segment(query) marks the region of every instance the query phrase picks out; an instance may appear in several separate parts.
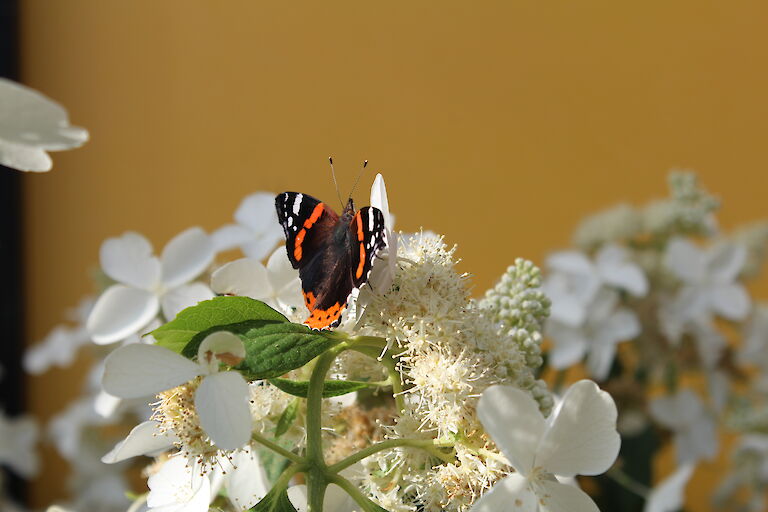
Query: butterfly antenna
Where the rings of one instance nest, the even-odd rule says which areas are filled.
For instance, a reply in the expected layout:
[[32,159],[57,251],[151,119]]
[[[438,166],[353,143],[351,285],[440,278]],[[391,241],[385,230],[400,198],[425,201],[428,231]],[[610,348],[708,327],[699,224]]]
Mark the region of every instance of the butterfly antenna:
[[357,185],[358,184],[364,170],[367,166],[368,162],[368,160],[364,160],[364,162],[362,166],[350,193],[349,196],[351,198]]
[[329,161],[332,173],[332,175],[336,190],[342,209],[343,210],[345,206],[340,194],[340,192],[337,181],[335,173],[333,161],[332,157],[329,157]]

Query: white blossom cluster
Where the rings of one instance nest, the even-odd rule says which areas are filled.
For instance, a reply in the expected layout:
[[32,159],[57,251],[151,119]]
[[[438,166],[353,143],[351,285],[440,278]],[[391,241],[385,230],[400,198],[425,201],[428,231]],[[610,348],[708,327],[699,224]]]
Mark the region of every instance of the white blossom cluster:
[[[679,497],[700,459],[712,460],[718,453],[720,435],[726,429],[754,432],[757,425],[768,426],[768,408],[761,409],[767,389],[764,376],[768,366],[768,315],[763,307],[753,305],[744,280],[756,276],[765,260],[768,236],[765,223],[754,223],[728,236],[719,233],[714,213],[720,203],[700,186],[694,173],[677,171],[670,176],[671,197],[638,208],[624,204],[589,217],[576,230],[573,241],[578,248],[554,253],[548,259],[543,288],[552,301],[551,315],[544,330],[550,342],[545,364],[561,372],[582,362],[591,376],[612,393],[619,407],[618,427],[626,439],[637,439],[646,432],[669,433],[680,469],[678,476],[669,480],[662,494],[642,492],[648,500],[646,510],[677,510],[660,504],[668,491]],[[738,393],[731,381],[744,379],[743,371],[736,366],[758,368],[747,399]],[[741,467],[725,485],[728,490],[751,480],[741,475],[746,471],[755,476],[754,465]],[[697,376],[703,376],[707,388],[683,385]],[[719,500],[725,504],[723,497],[734,493],[722,491]],[[736,359],[734,346],[743,346]],[[645,456],[650,460],[654,452],[649,449]],[[668,503],[682,503],[670,497]]]

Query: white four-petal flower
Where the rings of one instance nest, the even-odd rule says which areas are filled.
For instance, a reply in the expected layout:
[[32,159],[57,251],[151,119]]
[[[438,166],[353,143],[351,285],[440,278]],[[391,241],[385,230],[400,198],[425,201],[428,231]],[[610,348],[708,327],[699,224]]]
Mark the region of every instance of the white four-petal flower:
[[236,223],[223,226],[212,234],[214,245],[217,252],[223,251],[239,247],[247,257],[260,261],[264,259],[275,246],[283,237],[283,231],[278,221],[275,206],[275,194],[264,192],[259,192],[248,196],[243,200],[234,215]]
[[173,319],[180,310],[213,297],[211,290],[203,283],[188,283],[201,274],[213,261],[214,253],[210,237],[201,228],[190,228],[173,238],[165,247],[160,258],[154,257],[151,245],[148,240],[138,233],[128,232],[121,237],[108,239],[101,245],[100,258],[103,271],[118,283],[109,287],[98,299],[87,321],[87,327],[95,343],[106,344],[121,340],[135,333],[153,319],[161,309],[167,321]]
[[41,172],[51,170],[52,162],[46,151],[58,151],[82,146],[88,139],[88,133],[85,129],[69,125],[67,113],[63,107],[33,89],[0,77],[0,164],[17,170]]
[[239,449],[251,439],[251,422],[248,384],[237,371],[219,371],[220,363],[225,361],[230,364],[244,359],[245,349],[241,340],[235,335],[226,331],[218,331],[207,336],[199,346],[197,363],[163,347],[143,344],[130,344],[119,348],[106,357],[103,384],[105,392],[120,398],[137,398],[155,394],[183,384],[199,376],[204,376],[195,393],[195,405],[202,428],[220,449],[229,450]]
[[695,462],[702,458],[712,459],[718,453],[718,440],[715,422],[712,416],[705,408],[703,403],[697,394],[689,389],[684,389],[672,395],[656,398],[650,403],[650,414],[660,424],[673,431],[678,465],[683,465]]
[[471,512],[535,512],[540,510],[550,512],[598,512],[598,508],[589,496],[577,487],[558,482],[555,476],[596,475],[604,472],[615,462],[620,446],[620,438],[616,428],[617,410],[612,398],[605,392],[600,390],[594,382],[583,380],[570,386],[557,410],[546,420],[539,410],[538,405],[527,393],[511,386],[492,386],[483,392],[478,407],[478,415],[485,429],[516,471],[499,482],[472,506]]

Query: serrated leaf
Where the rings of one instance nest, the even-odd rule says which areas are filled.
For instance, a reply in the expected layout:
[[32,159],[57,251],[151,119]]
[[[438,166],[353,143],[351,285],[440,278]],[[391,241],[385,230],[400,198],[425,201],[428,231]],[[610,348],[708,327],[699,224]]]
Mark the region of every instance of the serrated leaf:
[[291,427],[295,421],[297,416],[300,403],[299,399],[294,399],[285,409],[278,420],[275,432],[275,437],[278,438],[284,434]]
[[[370,383],[358,381],[326,380],[324,384],[323,393],[324,398],[339,396],[364,389],[375,385]],[[286,393],[303,398],[307,398],[309,386],[309,381],[296,381],[288,379],[279,378],[269,379],[270,383]]]
[[237,333],[243,340],[246,351],[246,356],[244,360],[237,368],[250,380],[267,379],[278,377],[294,369],[301,367],[330,348],[338,344],[340,340],[325,336],[321,331],[311,330],[305,325],[289,323],[272,323],[250,329],[242,333]]
[[247,297],[235,296],[221,296],[202,302],[183,310],[172,320],[151,333],[159,345],[180,353],[191,340],[199,333],[213,328],[217,326],[224,326],[250,321],[260,321],[264,323],[284,323],[289,322],[284,316],[264,303]]
[[279,492],[273,488],[260,502],[250,509],[250,512],[297,512],[290,501],[285,488],[279,490]]

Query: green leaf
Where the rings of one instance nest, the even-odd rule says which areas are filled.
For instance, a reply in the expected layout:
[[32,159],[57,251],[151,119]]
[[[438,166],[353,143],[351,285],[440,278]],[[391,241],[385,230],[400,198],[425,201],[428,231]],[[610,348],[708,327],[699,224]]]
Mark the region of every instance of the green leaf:
[[299,368],[341,341],[325,335],[320,331],[312,330],[305,325],[289,323],[271,323],[249,329],[244,332],[237,332],[243,340],[246,351],[245,360],[237,367],[249,380],[268,379],[278,377],[294,369]]
[[281,436],[292,426],[296,419],[300,403],[299,399],[294,399],[286,408],[280,417],[277,423],[275,433],[275,438],[279,438]]
[[202,331],[206,331],[218,326],[224,326],[250,321],[260,321],[264,323],[284,323],[289,321],[281,314],[262,302],[247,297],[235,296],[220,296],[197,304],[183,310],[172,320],[151,333],[159,345],[180,353],[193,338]]
[[284,488],[278,490],[273,488],[260,502],[250,509],[250,512],[297,512],[290,501],[288,497],[286,489]]
[[[358,381],[326,380],[324,384],[323,393],[324,398],[339,396],[377,385],[375,384]],[[302,398],[306,398],[308,394],[309,381],[297,381],[280,378],[269,379],[270,383],[286,393]]]
[[[289,465],[290,461],[286,458],[269,449],[259,444],[258,452],[259,460],[265,471],[269,482],[274,484],[278,478]],[[288,450],[292,449],[294,445],[293,441],[279,440],[275,439],[274,442],[279,445]]]

